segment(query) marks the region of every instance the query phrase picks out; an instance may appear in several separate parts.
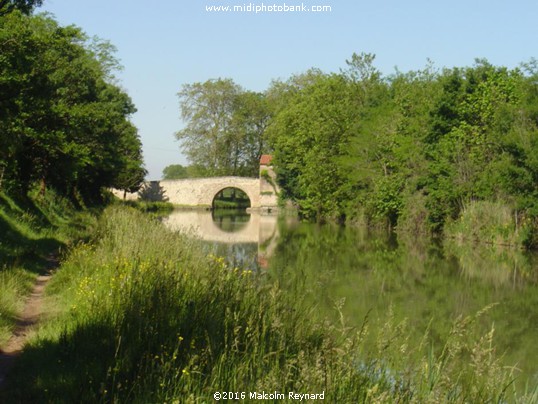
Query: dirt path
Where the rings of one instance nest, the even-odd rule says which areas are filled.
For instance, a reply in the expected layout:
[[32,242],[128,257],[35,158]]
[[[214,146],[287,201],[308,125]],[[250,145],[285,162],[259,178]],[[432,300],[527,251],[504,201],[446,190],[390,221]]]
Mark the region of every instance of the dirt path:
[[17,357],[21,352],[24,345],[34,325],[38,323],[41,314],[44,288],[51,277],[50,273],[38,277],[33,289],[26,301],[24,310],[17,322],[15,330],[7,345],[0,349],[0,389],[1,389],[6,376]]

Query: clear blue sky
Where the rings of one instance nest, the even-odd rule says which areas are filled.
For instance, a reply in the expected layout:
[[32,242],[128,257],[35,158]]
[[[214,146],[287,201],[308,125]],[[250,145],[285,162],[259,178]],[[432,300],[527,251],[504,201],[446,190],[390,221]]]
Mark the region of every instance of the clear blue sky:
[[[487,58],[492,64],[513,67],[538,55],[538,0],[456,0],[450,1],[428,0],[303,0],[238,1],[230,0],[163,0],[152,2],[145,0],[45,0],[39,11],[51,12],[62,25],[74,24],[82,28],[87,34],[109,40],[119,49],[117,55],[125,69],[117,76],[139,110],[132,119],[138,128],[143,143],[148,179],[159,179],[165,166],[176,163],[186,164],[173,134],[184,126],[180,119],[177,93],[182,85],[220,77],[231,78],[246,89],[260,91],[266,90],[272,79],[284,79],[315,66],[327,72],[339,71],[354,52],[376,53],[376,67],[386,74],[393,74],[395,66],[403,72],[423,68],[429,57],[437,67],[471,66],[476,58]],[[315,5],[330,6],[333,11],[316,13],[278,12],[206,12],[206,6],[262,5],[311,6]]]

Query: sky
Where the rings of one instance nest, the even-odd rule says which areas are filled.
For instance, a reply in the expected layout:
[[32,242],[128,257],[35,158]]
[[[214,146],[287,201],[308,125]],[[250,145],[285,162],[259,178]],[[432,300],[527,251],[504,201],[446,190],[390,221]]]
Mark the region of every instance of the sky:
[[[476,58],[486,58],[492,64],[512,68],[538,55],[538,0],[454,0],[450,1],[430,0],[266,0],[163,0],[152,2],[145,0],[44,0],[44,5],[36,11],[51,13],[61,25],[76,25],[89,35],[110,41],[118,50],[116,55],[124,68],[117,75],[120,86],[131,96],[138,110],[132,117],[143,143],[144,158],[149,180],[161,179],[163,168],[171,164],[188,164],[174,136],[184,125],[180,117],[178,93],[183,85],[218,78],[230,78],[247,90],[265,91],[274,79],[285,79],[315,67],[327,72],[337,72],[346,67],[345,61],[355,53],[372,53],[376,55],[375,66],[385,75],[424,68],[430,59],[436,68],[472,66]],[[220,6],[239,6],[245,11],[210,11]]]

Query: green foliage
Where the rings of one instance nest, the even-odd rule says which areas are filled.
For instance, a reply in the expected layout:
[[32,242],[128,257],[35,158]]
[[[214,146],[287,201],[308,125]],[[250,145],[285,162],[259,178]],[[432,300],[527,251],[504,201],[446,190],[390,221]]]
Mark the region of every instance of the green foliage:
[[165,180],[170,180],[187,178],[189,177],[188,172],[188,167],[184,167],[183,165],[178,164],[174,164],[168,166],[163,169],[163,177],[161,177]]
[[480,201],[476,201],[466,206],[460,217],[455,222],[449,222],[446,226],[445,233],[447,237],[455,239],[462,244],[470,242],[481,243],[485,243],[497,246],[506,246],[518,248],[524,247],[531,248],[535,246],[534,232],[535,224],[528,216],[523,213],[518,214],[509,207],[498,202]]
[[83,203],[99,201],[102,187],[112,187],[134,191],[139,187],[145,173],[142,163],[141,144],[135,128],[127,118],[136,111],[129,97],[111,82],[112,78],[111,70],[117,63],[112,55],[113,48],[105,42],[94,40],[92,45],[81,30],[73,26],[61,27],[49,16],[25,16],[17,11],[0,18],[0,161],[1,187],[24,195],[35,181],[39,181],[43,191],[48,187]]
[[345,200],[347,191],[344,186],[347,172],[338,163],[338,159],[346,153],[353,113],[352,107],[353,98],[347,82],[341,76],[317,74],[308,78],[309,82],[299,89],[293,81],[301,81],[298,77],[289,82],[287,107],[276,114],[269,128],[271,142],[274,149],[274,162],[279,183],[284,191],[284,196],[292,199],[298,202],[304,215],[311,218],[338,217],[344,213],[341,205]]
[[49,269],[51,265],[51,256],[58,256],[61,251],[66,252],[76,240],[86,237],[93,224],[92,215],[88,212],[77,212],[70,202],[48,189],[44,195],[40,194],[38,189],[34,189],[27,198],[12,198],[0,191],[0,349],[8,341],[24,307],[25,299],[31,290],[37,274]]
[[230,79],[217,79],[204,82],[185,85],[179,93],[181,114],[182,119],[187,122],[187,126],[176,134],[177,139],[181,141],[183,150],[192,165],[203,168],[203,176],[228,175],[257,176],[260,158],[267,148],[264,134],[269,118],[269,108],[264,95],[244,90]]
[[[274,106],[274,113],[268,129],[274,156],[275,172],[284,197],[294,200],[304,217],[323,219],[365,219],[368,223],[397,225],[405,212],[405,224],[399,227],[425,231],[442,232],[446,223],[457,220],[472,203],[482,201],[505,206],[515,215],[527,218],[529,225],[520,230],[528,236],[518,238],[518,243],[527,247],[535,244],[538,191],[538,92],[535,63],[522,66],[526,71],[493,66],[484,60],[477,60],[473,67],[435,70],[431,64],[421,71],[395,74],[385,79],[373,66],[374,56],[369,54],[354,54],[345,70],[338,74],[327,75],[315,69],[284,82],[274,82],[267,94]],[[420,199],[421,210],[413,210],[412,203]],[[420,223],[410,223],[413,217]]]
[[[509,71],[504,68],[496,68],[483,61],[478,61],[476,67],[445,72],[444,78],[446,84],[435,115],[434,136],[429,137],[429,152],[430,166],[428,180],[430,218],[434,228],[442,225],[449,218],[457,218],[470,203],[477,200],[499,201],[516,210],[524,209],[531,213],[534,209],[531,195],[536,195],[535,169],[529,162],[528,157],[532,152],[532,139],[536,132],[536,123],[528,114],[529,107],[533,108],[537,100],[528,97],[535,91],[535,84],[517,70]],[[450,102],[452,107],[445,107]]]
[[[368,378],[368,369],[358,371],[350,353],[354,347],[352,338],[339,342],[336,329],[312,322],[310,312],[291,310],[295,302],[281,293],[276,285],[266,284],[252,272],[228,267],[221,258],[205,254],[195,242],[167,231],[160,224],[132,211],[114,208],[105,213],[94,243],[77,248],[51,282],[49,290],[61,309],[57,318],[44,327],[20,360],[19,370],[28,369],[5,391],[11,398],[21,401],[36,399],[74,401],[165,402],[188,398],[210,400],[214,391],[223,389],[252,391],[266,389],[285,391],[308,387],[314,391],[324,391],[330,401],[346,401],[348,397],[366,397],[367,388],[375,383],[388,390],[391,382],[384,377]],[[62,384],[57,380],[70,380]]]
[[7,343],[12,335],[17,318],[22,313],[24,298],[30,293],[36,276],[29,271],[20,268],[5,268],[0,268],[0,347]]
[[251,202],[247,194],[239,189],[235,188],[226,188],[217,193],[213,201],[212,208],[217,209],[243,209],[247,208],[251,206]]
[[160,184],[159,181],[150,181],[152,182],[145,183],[141,189],[140,188],[139,197],[142,201],[149,202],[167,202],[169,199],[164,189]]
[[37,7],[41,6],[43,2],[42,0],[0,0],[0,17],[17,10],[25,14],[29,14]]
[[134,208],[142,212],[151,214],[162,217],[164,215],[168,214],[174,210],[174,205],[170,203],[162,201],[149,201],[139,200],[135,201],[131,200],[132,201],[122,201],[118,203]]

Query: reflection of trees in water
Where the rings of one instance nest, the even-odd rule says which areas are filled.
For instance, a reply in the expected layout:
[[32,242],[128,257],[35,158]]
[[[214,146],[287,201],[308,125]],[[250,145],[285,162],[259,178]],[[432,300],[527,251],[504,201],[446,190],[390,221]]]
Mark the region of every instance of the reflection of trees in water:
[[258,243],[237,243],[233,244],[217,243],[208,243],[210,251],[215,255],[225,257],[227,262],[230,267],[256,271],[260,269],[257,261],[258,249]]
[[427,329],[435,347],[443,346],[455,318],[472,314],[491,304],[499,303],[486,313],[477,326],[477,333],[483,335],[495,325],[495,344],[497,351],[505,353],[503,361],[506,365],[519,364],[522,380],[538,372],[538,347],[535,342],[538,320],[538,271],[536,257],[513,250],[496,251],[478,246],[458,247],[432,243],[425,239],[399,237],[396,241],[384,233],[363,232],[359,229],[301,223],[294,228],[281,225],[278,246],[272,257],[267,275],[278,281],[281,290],[304,296],[303,304],[307,307],[316,307],[316,313],[325,318],[337,318],[334,304],[345,298],[342,312],[348,325],[361,328],[365,317],[374,337],[368,344],[375,348],[375,336],[385,323],[389,306],[393,307],[394,324],[406,320],[412,328],[411,340],[421,341]]
[[211,213],[213,221],[217,226],[220,229],[226,232],[230,232],[232,233],[240,230],[246,227],[250,219],[250,214],[244,210],[238,209],[213,209]]
[[537,269],[538,258],[536,255],[530,254],[517,249],[507,247],[483,244],[482,245],[468,244],[462,244],[452,240],[446,240],[444,244],[444,249],[447,255],[454,258],[458,262],[462,276],[470,279],[474,279],[489,283],[492,287],[511,286],[514,288],[520,288],[524,287],[530,283],[538,284],[538,273]]

